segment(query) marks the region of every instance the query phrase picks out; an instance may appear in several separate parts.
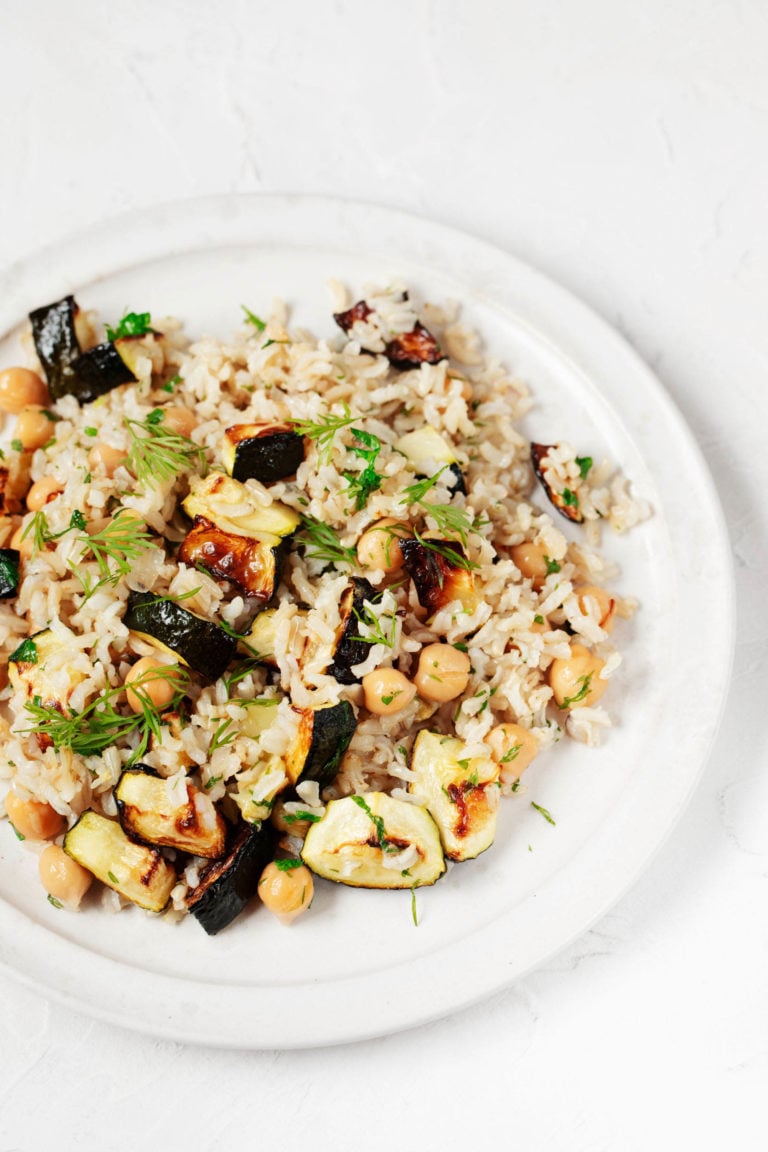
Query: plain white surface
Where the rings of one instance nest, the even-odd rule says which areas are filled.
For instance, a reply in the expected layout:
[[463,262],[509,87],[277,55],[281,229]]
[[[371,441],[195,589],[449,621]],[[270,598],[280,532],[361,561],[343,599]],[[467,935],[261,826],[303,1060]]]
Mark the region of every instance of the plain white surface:
[[[413,923],[409,896],[317,884],[312,914],[290,930],[253,909],[213,942],[191,918],[168,932],[135,911],[108,917],[95,904],[76,916],[63,915],[44,900],[29,850],[8,833],[0,845],[0,964],[69,1006],[155,1036],[227,1048],[307,1047],[386,1035],[467,1006],[534,970],[595,924],[634,883],[681,813],[700,777],[723,705],[733,646],[732,569],[726,525],[695,441],[651,371],[618,334],[566,291],[501,250],[451,228],[392,209],[317,196],[243,194],[189,200],[124,214],[0,274],[0,330],[15,329],[0,345],[0,364],[18,358],[18,318],[38,303],[74,289],[81,307],[97,307],[105,320],[120,316],[128,300],[157,316],[171,306],[197,332],[230,333],[245,299],[261,313],[274,294],[292,303],[292,322],[325,336],[332,330],[327,285],[329,269],[346,284],[387,283],[400,274],[416,299],[460,299],[464,321],[481,331],[487,352],[534,385],[534,405],[522,427],[527,436],[543,442],[563,434],[596,459],[617,461],[654,514],[624,536],[605,531],[600,552],[621,567],[620,591],[640,597],[641,613],[614,633],[624,662],[611,685],[609,706],[618,723],[598,749],[566,739],[527,771],[519,793],[501,806],[493,849],[420,894],[418,932]],[[554,829],[531,807],[533,801],[557,816]],[[671,772],[665,756],[673,744],[678,752]],[[713,619],[705,635],[698,625],[702,618]],[[564,526],[576,542],[584,530]]]
[[315,1148],[481,1147],[495,1138],[530,1150],[764,1148],[764,1099],[768,1065],[767,765],[765,727],[767,534],[766,495],[768,229],[765,222],[768,13],[762,3],[477,3],[217,5],[136,2],[126,6],[6,2],[0,6],[2,265],[99,217],[173,197],[233,190],[299,190],[356,196],[421,212],[501,244],[575,291],[627,335],[660,376],[692,426],[715,477],[731,529],[741,615],[733,689],[715,752],[686,816],[643,879],[598,927],[542,970],[477,1008],[393,1039],[317,1053],[216,1053],[138,1038],[60,1009],[4,979],[0,1150],[220,1147],[234,1139],[296,1147],[312,1137]]

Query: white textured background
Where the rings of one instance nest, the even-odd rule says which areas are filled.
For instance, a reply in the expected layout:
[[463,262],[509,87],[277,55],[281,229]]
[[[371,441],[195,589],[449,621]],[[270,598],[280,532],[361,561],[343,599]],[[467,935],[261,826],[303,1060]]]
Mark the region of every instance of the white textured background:
[[714,474],[730,526],[740,602],[734,685],[716,748],[689,810],[644,878],[599,926],[544,969],[481,1006],[412,1033],[358,1046],[303,1053],[222,1053],[156,1042],[76,1016],[3,977],[0,1050],[0,1150],[217,1149],[230,1146],[330,1149],[481,1149],[491,1145],[561,1152],[766,1148],[765,1100],[768,1081],[768,768],[765,731],[768,631],[768,464],[764,447],[768,425],[768,6],[761,0],[654,0],[365,2],[221,0],[217,3],[0,0],[0,262],[5,264],[100,217],[160,200],[231,190],[312,191],[362,198],[427,214],[504,246],[570,287],[625,333],[660,375],[692,426]]

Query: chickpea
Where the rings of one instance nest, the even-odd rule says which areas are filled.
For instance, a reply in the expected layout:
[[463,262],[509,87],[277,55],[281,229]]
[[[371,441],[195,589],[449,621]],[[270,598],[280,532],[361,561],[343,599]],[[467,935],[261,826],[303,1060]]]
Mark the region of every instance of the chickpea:
[[95,471],[101,468],[107,477],[111,478],[116,470],[126,459],[126,451],[104,443],[96,444],[90,451],[88,459],[90,468]]
[[23,559],[29,559],[32,554],[34,546],[34,539],[31,530],[24,538],[25,526],[22,522],[12,536],[9,543],[9,547],[18,551]]
[[435,643],[424,647],[420,653],[418,667],[414,680],[420,696],[425,699],[441,703],[455,699],[465,690],[469,679],[471,665],[468,655],[448,644]]
[[590,707],[598,701],[607,687],[607,681],[598,677],[605,663],[592,652],[580,644],[572,644],[569,657],[555,659],[549,669],[549,682],[553,690],[555,701],[560,708],[566,709],[573,706]]
[[583,614],[587,615],[586,599],[594,600],[598,606],[599,624],[608,634],[613,630],[616,602],[605,589],[597,586],[583,586],[575,590],[578,596],[579,605]]
[[285,869],[281,869],[275,861],[266,866],[260,877],[258,888],[259,897],[268,909],[274,913],[284,923],[288,924],[296,917],[308,909],[312,901],[314,888],[312,874],[306,866],[302,865]]
[[26,501],[28,510],[35,512],[40,511],[46,504],[57,496],[63,489],[62,483],[53,477],[47,476],[33,483],[27,495]]
[[5,797],[5,809],[10,822],[19,834],[30,840],[48,840],[58,835],[65,829],[66,820],[46,802],[23,798],[11,791]]
[[362,680],[366,709],[376,715],[393,715],[411,703],[416,694],[416,686],[399,671],[389,668],[379,668],[365,675]]
[[76,909],[92,883],[93,875],[74,860],[59,846],[52,844],[45,849],[39,859],[39,875],[44,888],[50,896],[71,910]]
[[22,367],[11,367],[0,372],[0,411],[16,414],[20,413],[26,406],[31,404],[44,405],[48,403],[50,399],[47,385],[37,373]]
[[[148,700],[159,713],[169,707],[182,681],[181,672],[177,665],[170,665],[152,656],[141,657],[130,669],[124,682],[128,704],[137,715],[143,711],[143,706]],[[131,686],[135,684],[138,691]]]
[[163,408],[163,426],[170,429],[177,434],[188,438],[197,426],[197,421],[191,409],[184,407],[171,405]]
[[403,565],[403,555],[398,539],[410,536],[408,526],[392,518],[384,518],[365,531],[357,542],[357,556],[360,566],[382,570],[388,573],[400,570]]
[[531,579],[533,588],[537,590],[541,588],[548,574],[548,558],[542,545],[527,541],[514,546],[510,550],[510,555],[515,565],[524,577]]
[[504,723],[492,729],[487,738],[487,743],[491,747],[494,758],[500,765],[500,775],[502,782],[509,783],[520,777],[539,752],[538,742],[532,732],[515,723]]
[[25,451],[33,451],[47,443],[54,435],[55,424],[49,416],[45,414],[47,410],[41,405],[26,405],[18,414],[15,432],[15,438],[20,441]]

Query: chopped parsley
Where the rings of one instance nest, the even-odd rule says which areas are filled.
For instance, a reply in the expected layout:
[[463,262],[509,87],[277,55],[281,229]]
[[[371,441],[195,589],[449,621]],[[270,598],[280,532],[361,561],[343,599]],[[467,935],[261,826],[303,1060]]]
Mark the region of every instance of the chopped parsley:
[[317,823],[322,818],[318,815],[307,811],[300,810],[295,813],[283,813],[283,818],[288,825],[298,822]]
[[51,422],[61,422],[61,417],[55,413],[48,409],[44,408],[42,410],[42,415]]
[[19,452],[24,452],[24,447],[22,441],[17,438],[11,439],[11,447],[14,451]]
[[544,617],[538,614],[534,616],[534,623],[540,625],[544,624]]
[[579,504],[578,496],[570,490],[567,486],[562,493],[562,498],[565,506],[578,508]]
[[129,312],[122,317],[115,329],[106,324],[106,331],[107,339],[113,342],[121,338],[145,335],[151,331],[151,313],[141,313]]
[[567,708],[585,699],[589,691],[592,677],[594,673],[592,672],[579,677],[576,682],[582,686],[573,697],[565,697],[560,707]]
[[84,434],[90,437],[96,437],[98,434],[98,430],[96,427],[88,426],[84,428]]
[[298,868],[302,866],[302,861],[297,858],[287,858],[283,859],[279,859],[274,861],[276,867],[279,871],[286,872]]
[[586,478],[593,465],[593,458],[589,456],[580,457],[576,456],[575,461],[579,469],[582,481]]
[[555,573],[559,573],[561,570],[561,566],[559,562],[545,555],[544,558],[548,575]]
[[556,822],[548,810],[542,806],[532,801],[531,802],[531,807],[540,813],[551,825],[555,826]]
[[20,644],[8,658],[9,662],[34,664],[38,664],[38,650],[35,642],[32,638],[27,638]]
[[355,496],[354,510],[359,511],[365,507],[369,496],[380,488],[384,477],[376,471],[375,463],[382,447],[381,442],[376,436],[361,429],[351,428],[352,434],[362,447],[353,444],[348,450],[365,461],[366,465],[362,472],[357,473],[347,472],[342,473],[348,484],[348,491]]
[[386,837],[386,832],[383,818],[373,813],[363,796],[358,795],[354,795],[350,798],[366,813],[373,824],[375,829],[379,848],[386,853],[396,853],[400,850],[395,846],[388,843]]
[[246,323],[251,324],[259,333],[263,333],[266,328],[266,323],[261,318],[251,311],[244,305],[240,305],[245,315]]

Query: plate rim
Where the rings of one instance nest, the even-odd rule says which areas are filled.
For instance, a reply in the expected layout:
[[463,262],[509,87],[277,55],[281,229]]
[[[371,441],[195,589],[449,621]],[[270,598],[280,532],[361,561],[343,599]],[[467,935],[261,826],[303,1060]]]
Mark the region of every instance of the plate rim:
[[[726,706],[735,643],[735,586],[726,521],[714,481],[698,444],[674,400],[628,341],[595,311],[562,285],[502,248],[463,231],[413,213],[355,200],[302,194],[237,193],[173,201],[121,213],[30,253],[0,273],[0,339],[41,299],[39,281],[50,284],[51,298],[72,283],[71,267],[84,269],[73,280],[87,286],[148,261],[182,254],[177,250],[156,249],[152,258],[143,254],[146,243],[156,244],[169,220],[183,231],[201,220],[206,230],[219,225],[228,236],[233,226],[228,211],[237,219],[270,216],[285,219],[324,216],[326,220],[385,220],[390,228],[399,225],[405,235],[415,228],[426,240],[427,267],[438,273],[450,272],[453,246],[513,271],[513,277],[535,287],[534,297],[554,302],[573,325],[597,337],[642,380],[688,451],[704,493],[719,566],[719,611],[716,641],[720,673],[712,693],[716,707],[696,754],[697,768],[685,777],[686,785],[674,808],[620,882],[563,937],[548,943],[531,963],[510,973],[499,960],[479,990],[448,997],[444,983],[431,1003],[412,998],[407,1009],[394,1002],[391,989],[376,1009],[350,1024],[343,1014],[330,1028],[326,1020],[309,1037],[251,1011],[246,1035],[241,1020],[212,1034],[210,1022],[194,1011],[188,1021],[176,1011],[156,1012],[149,1021],[126,1009],[127,1003],[104,995],[125,966],[59,936],[58,943],[76,964],[85,952],[96,971],[99,995],[93,999],[93,987],[72,989],[67,980],[46,978],[46,966],[39,963],[40,949],[30,964],[29,947],[15,948],[17,934],[35,947],[53,934],[4,902],[0,902],[0,920],[4,942],[0,951],[0,968],[37,991],[108,1022],[166,1038],[229,1048],[299,1048],[361,1040],[413,1027],[474,1004],[539,967],[582,935],[626,894],[670,836],[684,812],[706,766]],[[551,338],[537,302],[530,318],[515,313],[515,317],[583,372],[580,362]],[[135,257],[89,274],[103,258],[103,246],[123,251],[138,227],[143,243],[132,247]],[[143,973],[157,985],[155,1004],[174,999],[177,981],[164,975]],[[343,977],[340,982],[354,991],[359,1005],[371,976]],[[211,986],[193,980],[184,982],[192,1001],[181,996],[186,1008]],[[483,935],[498,946],[502,922],[510,920],[508,910]],[[212,247],[209,231],[206,242],[194,241],[189,248]]]

